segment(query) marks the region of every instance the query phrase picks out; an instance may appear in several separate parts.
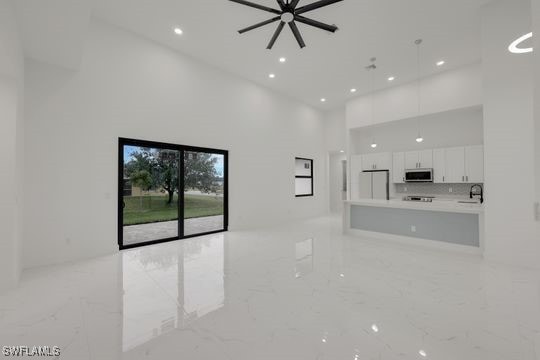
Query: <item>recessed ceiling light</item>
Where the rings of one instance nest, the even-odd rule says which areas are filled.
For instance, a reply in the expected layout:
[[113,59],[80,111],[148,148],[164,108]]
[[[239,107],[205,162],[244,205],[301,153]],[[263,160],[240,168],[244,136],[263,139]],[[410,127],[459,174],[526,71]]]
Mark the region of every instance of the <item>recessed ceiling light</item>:
[[326,102],[326,99],[325,98],[321,98],[320,101],[322,102]]
[[375,324],[373,324],[371,328],[372,328],[372,331],[376,333],[379,332],[379,329],[377,325]]
[[182,35],[183,34],[183,30],[180,28],[176,27],[175,29],[174,27],[174,33],[178,35]]
[[354,93],[358,90],[356,88],[352,88],[350,91],[352,93]]
[[276,77],[276,75],[272,73],[268,75],[270,79],[271,78],[272,79]]
[[528,53],[533,52],[533,48],[532,47],[526,48],[520,48],[519,45],[520,45],[527,40],[531,38],[532,38],[533,34],[532,32],[522,36],[510,44],[509,48],[508,49],[511,53],[520,54]]
[[445,63],[445,61],[443,60],[439,61],[435,64],[438,66],[443,66]]
[[285,57],[281,57],[279,60],[279,62],[284,63],[286,62],[286,58]]
[[371,146],[373,148],[377,148],[378,144],[376,143],[372,143]]
[[416,139],[417,144],[418,143],[422,143],[424,141],[423,137],[419,135]]
[[426,354],[425,350],[419,350],[419,354],[423,357],[427,357],[427,352]]
[[388,78],[388,81],[393,81],[396,79],[394,78],[396,77],[392,76]]
[[340,150],[340,153],[345,153],[345,151],[344,150]]

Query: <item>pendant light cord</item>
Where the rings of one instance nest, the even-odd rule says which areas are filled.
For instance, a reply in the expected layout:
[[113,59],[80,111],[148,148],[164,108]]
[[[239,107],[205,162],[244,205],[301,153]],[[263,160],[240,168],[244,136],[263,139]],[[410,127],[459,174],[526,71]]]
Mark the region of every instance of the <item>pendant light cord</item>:
[[372,68],[368,71],[370,71],[370,90],[371,94],[370,98],[371,114],[371,119],[372,125],[374,122],[374,69]]
[[417,124],[418,136],[420,139],[420,124],[421,104],[421,81],[420,58],[421,54],[420,51],[420,47],[423,41],[422,39],[417,39],[415,43],[417,47]]

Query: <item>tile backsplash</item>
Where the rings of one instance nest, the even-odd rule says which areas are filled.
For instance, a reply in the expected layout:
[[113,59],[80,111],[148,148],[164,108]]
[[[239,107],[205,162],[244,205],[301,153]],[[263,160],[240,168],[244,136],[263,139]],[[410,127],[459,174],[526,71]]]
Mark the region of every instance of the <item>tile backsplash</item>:
[[400,196],[409,195],[420,195],[444,197],[468,197],[469,195],[470,189],[473,184],[464,184],[460,183],[452,184],[420,183],[408,183],[406,184],[395,184],[396,195]]

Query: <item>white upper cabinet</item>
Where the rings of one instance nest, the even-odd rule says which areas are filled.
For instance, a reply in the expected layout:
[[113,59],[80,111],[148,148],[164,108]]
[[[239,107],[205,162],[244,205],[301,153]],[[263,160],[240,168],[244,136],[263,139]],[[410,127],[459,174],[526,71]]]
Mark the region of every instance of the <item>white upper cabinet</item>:
[[361,156],[362,162],[361,160],[362,170],[365,171],[374,170],[375,163],[374,154],[365,154]]
[[393,165],[392,169],[393,175],[393,182],[396,183],[404,183],[405,181],[405,153],[403,152],[393,153]]
[[[402,183],[405,169],[418,169],[433,168],[434,183],[484,183],[484,149],[482,145],[476,146],[458,147],[442,149],[415,151],[403,153],[401,152],[393,154],[393,183]],[[404,164],[404,169],[400,168],[401,164]]]
[[435,183],[445,183],[447,178],[446,173],[446,149],[434,149],[433,152],[433,169],[434,175],[433,173]]
[[457,147],[455,148],[450,148],[446,149],[446,177],[445,182],[450,183],[465,183],[465,148],[461,147]]
[[377,153],[373,154],[366,154],[362,155],[362,168],[364,171],[379,170],[390,170],[392,163],[392,157],[391,153]]
[[469,146],[465,148],[465,181],[468,183],[484,183],[484,151],[483,146]]
[[412,151],[414,152],[406,152],[405,155],[405,168],[408,169],[414,169],[418,168],[418,162],[419,156],[417,151]]
[[388,152],[389,153],[382,153],[376,154],[376,160],[375,164],[376,166],[376,170],[390,170],[392,167],[392,154]]
[[425,150],[419,151],[419,168],[425,169],[429,168],[433,168],[433,150],[429,149]]
[[416,151],[406,152],[405,155],[405,165],[406,169],[433,168],[433,150],[429,149],[429,150]]

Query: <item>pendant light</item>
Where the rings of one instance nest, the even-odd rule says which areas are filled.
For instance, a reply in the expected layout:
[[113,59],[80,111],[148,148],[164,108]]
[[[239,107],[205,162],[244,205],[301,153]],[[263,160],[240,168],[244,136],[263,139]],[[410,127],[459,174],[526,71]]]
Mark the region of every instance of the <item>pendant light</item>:
[[[377,58],[373,57],[370,60],[371,64],[368,66],[366,66],[366,70],[371,73],[370,74],[370,100],[371,120],[372,125],[374,122],[374,77],[375,73],[374,72],[377,68],[376,63],[375,65],[376,59]],[[375,140],[375,138],[374,137],[371,144],[371,148],[375,149],[378,145]]]
[[416,142],[421,144],[424,140],[424,139],[421,134],[420,129],[420,124],[421,102],[421,90],[420,67],[420,47],[423,41],[422,39],[418,39],[414,42],[417,48],[417,126],[418,134],[416,138]]

